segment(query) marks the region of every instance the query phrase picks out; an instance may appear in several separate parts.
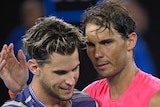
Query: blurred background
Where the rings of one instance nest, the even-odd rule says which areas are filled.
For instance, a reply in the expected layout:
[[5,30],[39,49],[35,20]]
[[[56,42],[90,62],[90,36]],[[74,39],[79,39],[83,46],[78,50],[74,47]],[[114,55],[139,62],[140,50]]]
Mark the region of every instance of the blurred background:
[[[28,28],[34,24],[35,18],[42,16],[47,16],[54,15],[65,20],[66,21],[75,25],[79,27],[81,16],[85,9],[91,5],[93,5],[100,0],[37,0],[30,0],[27,2],[23,0],[3,0],[0,4],[0,11],[1,15],[0,20],[0,50],[4,43],[8,43],[13,42],[16,44],[15,51],[21,48],[23,49],[21,41],[21,37],[25,32]],[[159,37],[160,23],[159,19],[160,19],[159,11],[160,9],[158,0],[155,0],[152,2],[148,0],[123,0],[125,5],[132,14],[137,24],[137,32],[141,39],[142,36],[142,43],[140,39],[135,53],[137,53],[136,58],[137,64],[141,62],[140,68],[143,64],[142,69],[160,78],[160,46]],[[81,70],[80,77],[78,83],[76,87],[77,89],[81,90],[90,83],[98,78],[98,76],[91,63],[87,56],[86,52],[84,50],[80,59],[84,63],[81,63]],[[2,80],[0,80],[0,105],[9,98],[8,95],[8,91],[4,84]],[[144,48],[143,48],[142,44],[145,44]],[[149,61],[146,61],[147,57]],[[32,5],[37,4],[39,5]],[[147,51],[142,50],[144,49]]]

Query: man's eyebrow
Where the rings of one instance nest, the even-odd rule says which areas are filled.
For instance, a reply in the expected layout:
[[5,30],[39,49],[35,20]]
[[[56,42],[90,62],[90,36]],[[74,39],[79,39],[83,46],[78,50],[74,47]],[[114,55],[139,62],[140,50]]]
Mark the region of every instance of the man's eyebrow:
[[56,73],[57,72],[68,72],[68,70],[64,70],[58,69],[60,70],[53,70],[51,71]]
[[[51,71],[56,73],[59,72],[69,72],[70,70],[64,70],[58,69],[60,70],[55,70]],[[78,64],[72,69],[71,70],[72,71],[74,71],[79,65],[80,67],[80,63]]]
[[75,66],[72,70],[73,72],[76,68],[77,70],[77,67],[81,65],[79,64],[81,63],[77,64],[77,66]]
[[52,61],[48,60],[36,60],[37,63],[50,63]]

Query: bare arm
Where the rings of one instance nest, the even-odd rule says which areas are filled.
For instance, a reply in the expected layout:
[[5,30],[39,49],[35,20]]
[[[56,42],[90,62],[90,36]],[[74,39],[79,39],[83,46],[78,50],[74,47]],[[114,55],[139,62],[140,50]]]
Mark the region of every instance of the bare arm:
[[25,87],[26,87],[26,83],[28,79],[29,75],[28,69],[26,61],[26,58],[22,50],[19,50],[18,52],[18,56],[17,54],[18,59],[15,57],[14,52],[14,46],[12,43],[8,46],[5,44],[2,49],[0,55],[0,76],[1,78],[4,82],[7,88],[14,93],[18,93],[20,91]]
[[160,91],[158,91],[152,98],[150,102],[149,107],[160,107]]

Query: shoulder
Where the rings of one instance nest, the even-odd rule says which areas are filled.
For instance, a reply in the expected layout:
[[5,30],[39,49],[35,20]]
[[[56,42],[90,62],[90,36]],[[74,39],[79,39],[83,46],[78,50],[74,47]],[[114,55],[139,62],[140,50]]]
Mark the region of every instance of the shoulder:
[[12,100],[10,101],[8,101],[4,103],[1,107],[28,107],[21,102],[19,102]]
[[71,100],[72,100],[72,104],[73,106],[71,107],[83,107],[81,106],[86,107],[98,107],[97,104],[97,102],[92,98],[85,93],[77,90],[76,91],[75,89],[74,94]]
[[81,91],[86,92],[90,90],[90,91],[93,90],[98,90],[96,89],[100,90],[108,87],[108,82],[107,84],[106,79],[102,79],[95,81],[90,84]]
[[27,99],[31,99],[31,97],[29,93],[28,88],[25,88],[24,90],[19,93],[14,97],[4,103],[1,107],[27,107],[26,102]]
[[150,101],[149,106],[150,107],[159,107],[160,103],[160,89],[158,92],[154,94]]
[[[151,87],[149,88],[160,88],[160,79],[152,75],[140,70],[138,74],[137,79],[139,82],[140,83],[142,83],[147,86],[147,85]],[[140,80],[142,81],[139,81]]]
[[94,99],[90,97],[90,96],[85,93],[78,90],[74,90],[74,94],[72,98],[72,100],[76,102],[89,101],[94,101]]
[[136,90],[139,90],[136,92],[140,92],[141,96],[143,93],[144,97],[145,95],[147,99],[151,98],[152,96],[160,90],[160,79],[151,75],[151,74],[146,73],[142,71],[139,71],[135,79],[135,81],[133,85],[137,87]]
[[151,75],[151,74],[146,73],[142,71],[140,71],[137,76],[136,79],[137,77],[136,82],[137,80],[136,85],[137,88],[135,89],[139,91],[137,91],[140,95],[142,100],[143,99],[144,99],[144,103],[148,105],[150,106],[148,107],[159,107],[155,105],[160,105],[160,79],[156,77]]

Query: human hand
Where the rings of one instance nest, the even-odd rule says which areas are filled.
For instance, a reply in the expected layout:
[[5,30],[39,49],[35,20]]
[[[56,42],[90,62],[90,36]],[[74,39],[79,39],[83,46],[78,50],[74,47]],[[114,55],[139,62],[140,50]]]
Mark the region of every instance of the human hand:
[[29,73],[26,61],[26,58],[22,50],[19,50],[18,52],[18,56],[17,54],[18,60],[15,56],[14,51],[14,46],[12,42],[8,47],[6,44],[4,44],[0,54],[0,76],[1,78],[4,82],[7,88],[14,93],[17,93],[26,87],[28,78],[29,77]]

